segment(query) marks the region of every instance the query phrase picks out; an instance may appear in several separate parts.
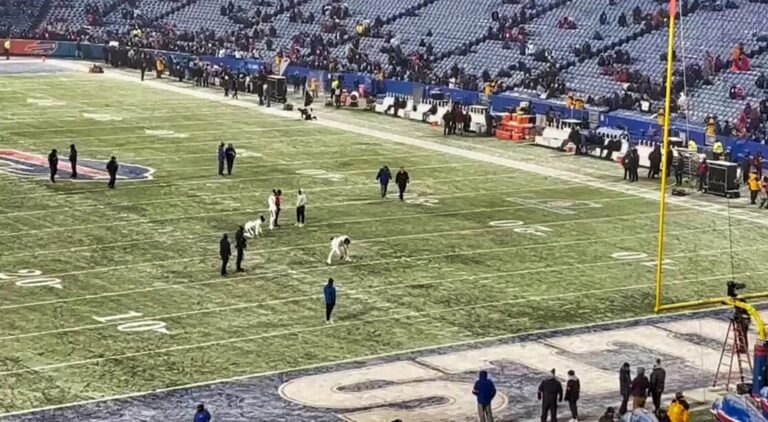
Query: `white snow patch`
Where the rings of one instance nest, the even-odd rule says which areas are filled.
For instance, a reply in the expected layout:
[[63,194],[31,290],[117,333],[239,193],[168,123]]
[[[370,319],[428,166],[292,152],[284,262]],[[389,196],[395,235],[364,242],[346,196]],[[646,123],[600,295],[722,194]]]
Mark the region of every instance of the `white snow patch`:
[[26,103],[34,104],[40,106],[60,106],[65,105],[65,102],[57,100],[52,99],[32,98],[28,98]]
[[94,120],[99,121],[120,121],[124,119],[122,117],[114,116],[109,114],[89,113],[82,113],[83,117]]
[[185,138],[189,136],[186,134],[182,134],[169,130],[155,130],[145,129],[145,134],[156,136],[162,138]]

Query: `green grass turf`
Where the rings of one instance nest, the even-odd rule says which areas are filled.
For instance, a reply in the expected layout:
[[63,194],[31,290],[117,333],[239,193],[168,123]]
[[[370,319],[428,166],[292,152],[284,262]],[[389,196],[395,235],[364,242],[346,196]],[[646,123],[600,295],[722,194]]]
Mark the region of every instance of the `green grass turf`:
[[[0,175],[0,273],[32,268],[62,281],[63,288],[16,286],[17,279],[0,280],[0,377],[0,413],[261,372],[501,335],[643,316],[652,312],[654,268],[638,261],[624,262],[611,257],[614,252],[643,252],[654,260],[658,202],[651,200],[343,132],[104,78],[75,74],[49,78],[5,78],[0,81],[1,146],[44,155],[55,146],[65,162],[69,143],[77,143],[81,159],[105,159],[115,154],[121,162],[156,168],[152,182],[118,182],[118,190],[108,192],[104,183],[51,183]],[[719,296],[731,272],[728,224],[719,216],[675,206],[669,209],[668,257],[677,263],[667,274],[666,303]],[[219,278],[217,251],[220,235],[265,212],[268,192],[279,187],[287,194],[281,229],[249,243],[245,273]],[[617,183],[610,164],[557,159],[548,151],[481,140],[445,142],[574,171],[604,174],[605,183]],[[759,274],[766,254],[760,245],[767,229],[737,220],[731,230],[735,246],[733,272]],[[393,169],[405,165],[412,177],[411,194],[439,201],[432,206],[377,199],[376,169],[386,163]],[[170,333],[118,331],[116,323],[102,324],[93,318],[140,312],[143,319],[165,322]],[[329,237],[342,233],[352,236],[352,264],[325,266]],[[217,177],[215,152],[219,141],[233,142],[241,153],[232,177]],[[328,276],[336,278],[340,296],[334,326],[323,325],[321,288]],[[408,124],[396,129],[380,118],[356,116],[359,124],[422,138],[438,138],[435,132]],[[531,201],[590,201],[598,206],[563,214],[531,206]],[[299,185],[309,194],[308,227],[293,228],[292,205]],[[488,224],[500,220],[516,220],[550,229],[542,237]],[[334,181],[297,173],[303,170],[321,170],[342,176]],[[175,139],[148,135],[145,130],[169,130],[187,136]],[[106,114],[123,120],[99,121],[84,117],[84,113]],[[28,102],[30,98],[56,100],[65,104],[46,106]],[[751,291],[768,290],[765,281],[751,280]]]

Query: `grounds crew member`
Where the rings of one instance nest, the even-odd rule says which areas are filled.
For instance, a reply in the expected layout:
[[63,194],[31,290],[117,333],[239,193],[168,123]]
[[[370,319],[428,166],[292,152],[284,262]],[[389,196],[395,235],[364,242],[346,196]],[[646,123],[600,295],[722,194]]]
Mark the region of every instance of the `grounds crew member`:
[[475,383],[472,392],[476,396],[477,400],[478,417],[480,422],[493,422],[492,407],[492,402],[497,392],[494,384],[488,377],[487,371],[483,370],[479,372],[478,379]]
[[6,55],[6,60],[9,60],[10,56],[11,44],[11,40],[9,36],[4,42],[3,48],[4,52],[5,57]]
[[557,422],[557,403],[563,401],[563,389],[560,381],[556,378],[555,369],[551,369],[551,374],[547,379],[543,380],[539,386],[537,395],[542,404],[541,422],[546,422],[548,414],[550,416],[552,422]]
[[661,397],[664,391],[666,374],[665,370],[661,367],[661,363],[660,359],[656,359],[650,377],[650,391],[655,411],[658,412],[661,407]]
[[225,149],[225,145],[224,142],[221,142],[218,148],[217,154],[218,162],[218,174],[223,176],[224,172],[224,168],[226,157]]
[[698,151],[698,146],[694,140],[693,139],[689,139],[688,144],[688,151],[691,153],[696,154]]
[[335,307],[336,299],[336,289],[334,286],[334,282],[333,278],[329,278],[328,281],[323,290],[325,303],[326,307],[326,324],[333,324],[332,313]]
[[400,201],[404,201],[404,194],[408,184],[410,183],[409,175],[402,166],[399,171],[396,175],[395,182],[398,187],[399,191],[399,197]]
[[577,402],[579,398],[580,394],[580,382],[579,378],[575,375],[575,371],[569,369],[568,374],[568,379],[566,385],[565,395],[564,397],[566,402],[568,402],[570,411],[572,416],[571,422],[578,422],[578,413]]
[[227,267],[229,259],[231,255],[231,250],[230,245],[227,234],[224,234],[220,242],[220,255],[222,263],[221,272],[221,276],[227,276]]
[[109,179],[108,186],[111,190],[115,188],[116,178],[119,167],[115,156],[112,156],[110,160],[107,164],[106,168],[109,174]]
[[75,144],[71,144],[70,147],[69,157],[68,158],[70,163],[71,169],[71,178],[76,179],[78,175],[77,174],[77,161],[78,153]]
[[244,234],[244,227],[240,225],[235,234],[235,239],[237,255],[236,260],[236,272],[243,272],[244,270],[242,267],[242,262],[244,258],[244,252],[247,246],[246,241]]
[[689,410],[690,406],[684,397],[682,392],[676,392],[675,398],[672,402],[670,406],[667,414],[671,422],[689,422]]
[[713,156],[713,160],[718,161],[722,158],[724,151],[724,149],[721,141],[719,140],[715,140],[712,149]]
[[391,173],[388,166],[384,165],[378,172],[376,178],[380,185],[381,199],[385,198],[387,193],[388,184],[392,177]]
[[756,201],[761,188],[759,179],[757,174],[753,172],[750,176],[748,183],[750,194],[750,204],[756,204]]
[[225,156],[227,168],[227,175],[231,175],[235,159],[237,154],[233,144],[229,143],[225,150]]
[[48,156],[48,160],[50,172],[50,181],[55,184],[55,177],[57,173],[58,169],[58,157],[56,149],[52,149]]

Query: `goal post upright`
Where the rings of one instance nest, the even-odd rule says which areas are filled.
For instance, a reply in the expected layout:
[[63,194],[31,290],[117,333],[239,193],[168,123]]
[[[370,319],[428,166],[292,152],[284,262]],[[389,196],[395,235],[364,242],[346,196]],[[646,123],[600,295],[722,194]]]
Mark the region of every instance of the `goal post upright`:
[[662,300],[663,274],[663,261],[665,229],[667,178],[667,155],[669,151],[670,117],[670,109],[672,93],[672,79],[674,68],[674,55],[676,0],[670,0],[669,7],[669,25],[666,78],[664,111],[663,126],[663,135],[661,181],[657,247],[656,280],[655,305],[654,309],[657,313],[663,310]]

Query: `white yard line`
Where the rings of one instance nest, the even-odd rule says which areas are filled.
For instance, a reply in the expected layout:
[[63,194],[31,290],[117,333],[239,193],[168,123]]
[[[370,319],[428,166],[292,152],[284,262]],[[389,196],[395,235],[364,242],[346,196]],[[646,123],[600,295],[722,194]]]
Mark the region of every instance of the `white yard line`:
[[[300,177],[311,178],[311,176],[303,176],[299,174],[294,175],[245,177],[225,177],[214,175],[207,179],[201,180],[182,181],[165,183],[150,183],[146,182],[126,184],[121,184],[118,179],[118,190],[133,189],[143,189],[155,187],[169,187],[211,183],[232,183],[259,180],[271,180],[281,177],[289,177],[296,178]],[[465,163],[458,163],[409,167],[409,170],[416,169],[418,170],[455,167],[466,167],[482,165],[476,162],[469,162]],[[60,192],[45,192],[25,195],[16,195],[0,197],[0,201],[9,199],[37,197],[42,196],[61,196]],[[105,192],[105,188],[93,188],[88,189],[68,191],[64,192],[68,195],[83,193]],[[333,173],[344,175],[349,174],[375,174],[375,170],[367,169],[365,170],[343,171]],[[39,183],[40,178],[24,179],[30,182]],[[211,171],[215,170],[212,164]]]
[[[130,207],[140,205],[154,204],[171,202],[175,203],[186,200],[195,201],[223,198],[233,199],[233,193],[225,194],[203,195],[195,195],[197,194],[175,196],[172,198],[110,204],[86,204],[82,206],[73,207],[67,206],[66,208],[58,207],[40,210],[0,213],[0,218],[6,217],[26,215],[37,215],[47,213],[59,213],[63,211],[82,210],[107,209],[119,207]],[[443,179],[421,179],[410,183],[409,186],[419,186],[431,183],[440,183],[473,180],[498,179],[508,178],[513,179],[521,174],[517,173],[508,173],[506,174],[490,175]],[[319,192],[330,191],[338,191],[356,189],[373,189],[378,195],[378,183],[372,180],[369,184],[334,186],[302,188],[309,195]],[[277,176],[274,178],[283,177],[290,177],[295,178],[302,175],[295,174],[288,176]],[[533,188],[537,190],[551,190],[552,186],[543,188]],[[531,190],[530,189],[525,188],[518,190],[526,192]],[[316,207],[319,205],[309,204],[308,208]]]
[[[621,260],[613,259],[609,261],[541,268],[526,269],[485,274],[464,276],[444,279],[426,280],[410,283],[387,285],[367,289],[349,290],[342,290],[342,295],[348,297],[381,290],[392,291],[397,291],[403,288],[418,286],[445,284],[458,281],[482,280],[477,283],[498,283],[500,277],[538,273],[569,271],[579,268],[585,268],[600,267],[636,263],[643,260]],[[221,307],[142,317],[130,321],[135,322],[157,320],[243,309],[265,305],[316,299],[323,295],[319,293],[312,295],[308,295],[257,302],[245,303]],[[74,327],[12,335],[0,337],[0,341],[54,334],[87,330],[124,324],[124,320],[109,323],[93,324]],[[578,295],[609,291],[643,288],[654,286],[654,284],[637,285],[617,287],[576,293]],[[492,305],[522,302],[528,300],[540,300],[559,296],[549,296],[542,298],[526,296],[513,299],[476,306],[481,307]],[[718,276],[702,277],[667,283],[668,284],[678,284],[733,277],[729,274]],[[668,257],[685,257],[695,255],[705,255],[718,254],[720,250],[712,250],[672,255]],[[768,273],[768,271],[744,273],[754,275]],[[319,289],[325,282],[315,283]],[[470,305],[460,309],[476,307]],[[284,269],[277,272],[285,273]],[[459,308],[449,308],[454,310]]]
[[[257,278],[283,275],[283,271],[269,271],[267,272],[259,273],[231,278],[223,278],[219,277],[201,281],[158,286],[114,292],[104,293],[71,298],[57,299],[27,303],[0,306],[0,310],[52,304],[94,299],[169,289],[186,289],[191,286],[196,286],[234,281],[239,282],[251,280]],[[447,254],[400,258],[359,263],[346,264],[344,267],[368,265],[419,259],[493,252],[520,250],[539,248],[550,248],[598,242],[649,237],[655,236],[656,232],[642,235],[631,235],[618,237],[581,239],[577,240],[501,248],[486,250],[477,250]],[[728,227],[717,229],[708,228],[669,232],[669,235],[700,232],[712,232],[720,230],[728,230]],[[293,270],[297,272],[310,272],[320,270],[328,270],[327,265]],[[296,247],[287,247],[267,250],[250,251],[250,253],[268,252],[282,250],[292,250]],[[326,245],[326,243],[304,246],[308,247],[318,247]],[[122,267],[113,267],[98,270],[107,271]],[[53,276],[71,275],[72,273],[48,275]],[[98,272],[93,270],[87,270],[76,273],[91,272]],[[760,247],[751,247],[743,249],[760,249]],[[181,259],[186,262],[191,259]]]
[[[5,237],[44,233],[48,232],[65,231],[97,227],[129,225],[139,223],[148,223],[168,221],[173,221],[223,215],[229,215],[262,213],[266,212],[264,208],[254,208],[250,209],[243,209],[231,211],[219,211],[208,213],[184,215],[149,219],[140,217],[128,220],[77,226],[53,227],[55,228],[30,230],[20,232],[8,233],[0,233],[0,237]],[[468,192],[446,195],[438,195],[428,196],[428,198],[439,199],[454,198],[472,196],[479,196],[493,194],[500,194],[514,192],[526,191],[525,189],[513,189],[511,190],[490,191],[482,192]],[[381,199],[341,202],[310,206],[308,207],[332,207],[381,203]],[[549,186],[541,188],[534,188],[527,191],[562,190],[565,186],[561,185],[559,186]]]
[[[612,292],[650,288],[656,285],[652,283],[639,285],[625,286],[541,296],[533,296],[500,301],[482,303],[418,312],[409,311],[405,314],[341,322],[331,325],[326,324],[242,337],[169,347],[122,354],[118,355],[43,365],[11,371],[1,371],[0,375],[9,375],[23,373],[48,371],[66,367],[85,365],[100,362],[186,350],[254,340],[296,334],[340,327],[359,325],[373,322],[394,320],[402,318],[451,312],[532,301],[538,301],[557,300],[566,298]],[[701,278],[669,282],[668,284],[679,284],[702,281]],[[575,266],[560,267],[565,270],[575,267],[583,267],[594,266],[607,263],[595,263]],[[731,277],[730,275],[710,277],[709,279],[719,279]],[[508,321],[527,321],[529,318],[516,318]],[[549,269],[542,268],[529,271],[534,272],[546,271]],[[719,251],[710,251],[707,253],[719,253]],[[617,264],[616,259],[609,264]],[[181,313],[180,315],[188,315],[191,313]],[[249,304],[254,307],[259,304]],[[507,336],[501,336],[498,338],[507,338]],[[311,297],[319,297],[319,294]],[[473,340],[475,342],[484,340]]]
[[[92,245],[49,250],[39,250],[10,255],[4,255],[3,258],[12,258],[26,256],[36,256],[41,254],[58,253],[96,249],[145,243],[164,242],[194,239],[221,235],[221,232],[212,232],[186,235],[174,237],[162,237],[130,241],[125,241],[110,243],[99,243]],[[363,223],[375,221],[397,220],[411,218],[427,218],[438,216],[469,214],[475,214],[485,212],[491,212],[506,211],[531,208],[530,206],[524,205],[520,206],[516,206],[492,208],[480,208],[468,210],[432,213],[408,214],[393,216],[368,218],[331,221],[312,223],[311,227],[346,224]],[[613,198],[591,201],[592,202],[607,202],[633,200],[639,200],[634,196],[626,196],[628,197]],[[323,204],[313,205],[313,208],[321,207],[344,206],[344,204],[335,203],[337,204]],[[300,246],[291,248],[302,248]],[[281,249],[270,249],[272,251]]]

